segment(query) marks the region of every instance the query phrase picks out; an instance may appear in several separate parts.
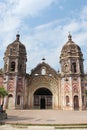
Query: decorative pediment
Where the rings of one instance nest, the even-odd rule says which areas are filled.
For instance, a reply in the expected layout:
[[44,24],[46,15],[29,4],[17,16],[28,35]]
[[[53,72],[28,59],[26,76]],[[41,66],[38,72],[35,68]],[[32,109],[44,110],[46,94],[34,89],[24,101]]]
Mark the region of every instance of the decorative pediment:
[[32,76],[36,76],[41,75],[45,76],[46,74],[48,76],[57,78],[57,76],[58,76],[56,71],[52,68],[51,69],[50,65],[46,64],[48,63],[43,62],[39,64],[33,69],[32,68],[31,75]]

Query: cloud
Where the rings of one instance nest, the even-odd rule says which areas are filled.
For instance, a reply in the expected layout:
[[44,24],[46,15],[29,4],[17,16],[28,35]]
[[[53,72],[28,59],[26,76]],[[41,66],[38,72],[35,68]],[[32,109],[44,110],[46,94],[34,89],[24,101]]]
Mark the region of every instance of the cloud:
[[63,11],[64,7],[60,5],[59,8],[61,11],[62,9]]
[[31,16],[33,17],[39,15],[41,12],[43,10],[51,5],[51,4],[56,2],[58,0],[48,0],[44,2],[44,0],[26,0],[26,3],[25,0],[5,0],[2,2],[1,0],[0,5],[0,28],[1,33],[3,32],[7,32],[9,33],[15,31],[13,32],[17,31],[18,28],[21,28],[24,23],[25,18]]
[[27,26],[25,21],[26,17],[32,16],[33,17],[40,14],[42,10],[43,10],[51,5],[51,4],[56,2],[58,0],[48,0],[44,2],[44,0],[26,0],[26,3],[25,0],[4,0],[0,2],[0,39],[2,43],[3,41],[3,46],[6,47],[10,41],[11,42],[13,40],[14,36],[17,32],[19,29],[20,31],[22,27],[23,28],[22,31],[26,25],[26,29],[27,28],[29,27]]
[[80,14],[81,14],[80,17],[82,20],[87,20],[87,5],[85,6],[84,7],[81,11]]
[[0,2],[0,10],[1,18],[4,19],[6,17],[14,17],[20,19],[24,19],[26,17],[31,16],[35,16],[40,14],[40,12],[54,3],[58,2],[58,0],[48,0],[44,2],[44,0],[26,0],[26,3],[25,0],[5,0],[2,2]]
[[14,9],[15,14],[21,15],[22,13],[22,16],[26,16],[29,15],[34,16],[40,14],[40,10],[41,11],[48,7],[53,3],[57,2],[59,0],[46,0],[48,1],[40,0],[27,0],[27,2],[24,1],[26,0],[19,0],[17,5],[16,6],[15,11]]
[[87,9],[86,5],[78,14],[78,18],[70,19],[72,18],[56,19],[55,21],[51,21],[47,23],[43,23],[40,25],[34,27],[30,27],[29,24],[26,24],[26,18],[33,17],[41,16],[42,15],[44,10],[45,10],[49,7],[54,3],[58,2],[60,0],[46,0],[48,1],[40,0],[26,0],[26,3],[25,0],[4,0],[4,2],[0,2],[0,30],[0,39],[3,44],[4,48],[4,50],[2,49],[3,51],[1,55],[1,57],[4,53],[6,46],[13,41],[13,38],[15,41],[15,35],[20,28],[22,28],[22,34],[21,39],[22,43],[26,46],[27,52],[28,61],[27,64],[27,71],[29,71],[33,68],[39,63],[40,63],[42,58],[44,57],[46,58],[46,62],[51,65],[51,66],[57,70],[58,70],[59,66],[59,59],[62,47],[67,41],[68,32],[70,31],[73,37],[72,36],[73,40],[74,41],[82,47],[82,46],[86,46],[87,47],[86,43],[87,39],[87,29],[86,31],[87,26],[87,22],[86,18],[87,14],[86,9]]
[[[82,48],[83,48],[87,47],[86,43],[87,39],[87,31],[86,29],[87,25],[87,21],[85,19],[81,19],[81,17],[78,18],[80,19],[70,19],[66,18],[65,20],[59,20],[53,21],[49,23],[45,24],[43,24],[34,28],[33,29],[33,34],[28,37],[28,41],[31,43],[28,45],[27,49],[28,47],[29,49],[29,45],[30,45],[30,47],[29,51],[27,50],[29,52],[30,50],[30,60],[32,61],[28,61],[28,65],[32,66],[32,68],[36,66],[36,64],[40,62],[43,57],[47,58],[46,59],[46,62],[50,64],[51,66],[57,70],[60,68],[59,63],[59,59],[61,51],[61,50],[63,46],[67,41],[68,40],[67,35],[68,37],[68,33],[70,30],[72,37],[73,41],[77,44]],[[86,52],[82,49],[82,52],[85,60],[86,58],[87,60],[86,55],[83,54]],[[84,15],[83,11],[82,11],[77,15],[79,16]],[[87,69],[85,64],[85,70]],[[62,24],[65,23],[64,25]],[[86,63],[85,61],[84,64]],[[27,46],[27,44],[25,45]]]
[[33,28],[33,33],[30,35],[25,37],[26,41],[22,41],[26,43],[25,45],[27,49],[28,57],[28,61],[27,66],[29,71],[31,66],[31,68],[34,68],[39,62],[40,64],[41,60],[43,57],[46,58],[46,62],[51,65],[51,66],[57,70],[58,70],[59,66],[59,62],[60,52],[62,48],[62,47],[67,40],[67,36],[66,38],[65,35],[62,30],[63,28],[60,23],[60,25],[59,26],[59,21],[55,21],[51,23],[38,26],[35,28]]

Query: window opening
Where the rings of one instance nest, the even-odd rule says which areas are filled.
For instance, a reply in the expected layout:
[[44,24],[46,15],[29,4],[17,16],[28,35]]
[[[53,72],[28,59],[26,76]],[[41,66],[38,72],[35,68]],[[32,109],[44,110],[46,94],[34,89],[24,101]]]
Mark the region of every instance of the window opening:
[[15,71],[15,62],[11,62],[11,71]]
[[72,63],[72,72],[76,73],[76,63]]
[[66,106],[69,106],[69,96],[66,96]]
[[17,100],[17,105],[20,105],[20,95],[18,95]]
[[42,68],[41,73],[43,75],[47,74],[46,73],[46,69],[44,68]]

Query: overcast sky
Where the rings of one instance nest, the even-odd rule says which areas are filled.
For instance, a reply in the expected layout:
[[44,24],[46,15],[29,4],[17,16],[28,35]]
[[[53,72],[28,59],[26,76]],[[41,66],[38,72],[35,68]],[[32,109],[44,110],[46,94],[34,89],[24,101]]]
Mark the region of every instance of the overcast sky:
[[34,68],[37,64],[41,63],[41,59],[44,57],[46,60],[45,62],[47,63],[57,71],[60,67],[59,59],[62,47],[67,41],[68,32],[70,32],[72,36],[73,41],[80,46],[83,54],[84,60],[85,71],[87,71],[87,0],[0,0],[0,68],[4,67],[3,66],[3,61],[4,53],[8,44],[12,43],[16,38],[16,35],[19,31],[20,37],[20,41],[26,46],[27,54],[27,60],[28,58],[27,65],[27,72],[31,72],[29,71]]

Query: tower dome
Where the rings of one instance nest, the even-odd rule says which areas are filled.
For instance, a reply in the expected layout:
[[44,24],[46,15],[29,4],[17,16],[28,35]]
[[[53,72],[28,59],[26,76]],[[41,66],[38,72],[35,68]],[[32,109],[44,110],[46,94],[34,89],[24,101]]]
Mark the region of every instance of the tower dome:
[[23,108],[23,104],[20,103],[23,102],[24,94],[25,90],[24,90],[26,74],[26,60],[27,62],[26,50],[25,46],[20,42],[20,36],[18,33],[16,36],[16,40],[12,42],[12,43],[8,45],[4,54],[4,66],[3,70],[4,70],[3,74],[4,78],[4,85],[8,92],[8,96],[6,100],[8,101],[8,109],[11,104],[12,109],[20,108],[22,106]]
[[80,48],[76,43],[72,41],[72,37],[69,33],[68,38],[68,40],[65,45],[64,45],[62,49],[60,58],[65,57],[66,57],[69,56],[67,57],[72,56],[83,56]]
[[[84,82],[83,84],[84,78],[84,71],[83,60],[84,62],[83,57],[83,55],[80,48],[76,43],[72,41],[72,37],[69,33],[68,38],[68,40],[64,46],[63,47],[61,51],[60,59],[61,69],[61,88],[62,88],[61,90],[63,103],[63,107],[67,108],[66,109],[70,108],[71,109],[78,109],[76,110],[82,109],[82,99],[84,102],[84,91],[85,89],[84,88]],[[67,102],[69,103],[67,106]],[[83,89],[82,91],[83,88],[84,90]]]
[[26,74],[26,66],[27,56],[25,55],[27,55],[25,46],[20,42],[20,36],[18,33],[16,36],[16,40],[12,42],[12,43],[7,46],[4,56],[4,72],[7,73],[9,72],[10,73],[14,74],[15,72],[21,75]]
[[10,56],[11,54],[11,56],[24,55],[26,56],[26,49],[24,45],[19,41],[20,39],[20,35],[18,33],[16,36],[16,40],[7,46],[7,48],[5,52],[5,56]]

